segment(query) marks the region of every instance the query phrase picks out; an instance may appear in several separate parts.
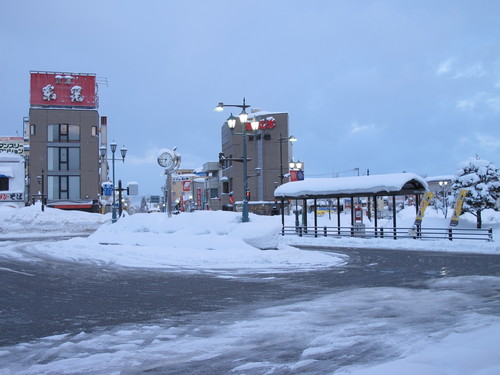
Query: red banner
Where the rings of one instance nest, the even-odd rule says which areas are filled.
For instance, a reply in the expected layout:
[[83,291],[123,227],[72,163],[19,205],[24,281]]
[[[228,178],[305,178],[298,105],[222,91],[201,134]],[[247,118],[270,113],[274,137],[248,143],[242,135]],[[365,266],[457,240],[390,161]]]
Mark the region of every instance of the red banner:
[[197,198],[196,203],[197,201],[197,206],[200,207],[202,206],[202,189],[197,189]]
[[31,106],[81,107],[97,108],[96,85],[96,74],[72,73],[42,72],[31,72],[30,95],[30,102]]

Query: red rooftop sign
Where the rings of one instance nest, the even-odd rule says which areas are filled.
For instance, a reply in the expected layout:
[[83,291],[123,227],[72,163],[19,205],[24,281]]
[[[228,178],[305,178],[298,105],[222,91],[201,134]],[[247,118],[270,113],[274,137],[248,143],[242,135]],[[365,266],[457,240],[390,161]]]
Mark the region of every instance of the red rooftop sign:
[[30,89],[30,105],[36,107],[40,106],[47,107],[76,107],[97,108],[96,79],[95,74],[77,73],[39,72],[30,72],[31,76]]

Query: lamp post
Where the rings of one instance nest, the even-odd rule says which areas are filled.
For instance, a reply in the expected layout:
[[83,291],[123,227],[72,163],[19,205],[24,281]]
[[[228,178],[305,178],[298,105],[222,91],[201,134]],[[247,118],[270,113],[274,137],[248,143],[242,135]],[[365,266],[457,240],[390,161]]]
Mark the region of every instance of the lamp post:
[[[234,129],[236,125],[236,117],[231,114],[227,121],[228,126],[233,134],[242,135],[243,159],[243,194],[242,217],[242,222],[249,222],[249,213],[247,195],[247,182],[248,178],[247,173],[247,146],[246,139],[247,135],[252,135],[248,132],[247,134],[246,125],[248,118],[248,114],[246,113],[246,109],[251,106],[245,103],[245,98],[243,98],[243,105],[231,105],[220,102],[215,109],[217,112],[223,111],[224,107],[235,107],[243,109],[238,116],[242,127],[242,133],[234,133]],[[259,124],[255,116],[251,122],[251,129],[254,131],[258,130]]]
[[284,184],[283,183],[284,176],[283,171],[283,156],[282,141],[286,140],[290,142],[294,142],[298,140],[292,135],[291,135],[287,137],[283,137],[280,133],[280,135],[278,139],[280,144],[280,185]]
[[40,185],[41,183],[41,211],[44,212],[44,205],[45,201],[44,199],[45,195],[44,182],[44,169],[42,169],[41,174],[41,176],[37,176],[37,180]]
[[446,194],[445,190],[448,183],[448,181],[439,181],[439,185],[441,186],[443,190],[442,194],[443,198],[443,212],[446,219],[447,217],[447,205]]
[[[289,166],[290,170],[297,171],[303,171],[304,167],[304,163],[299,160],[296,162],[292,161],[294,160],[292,159],[289,164]],[[297,198],[296,200],[295,221],[296,229],[297,231],[300,225],[299,220],[298,207]],[[306,217],[304,211],[304,206],[302,209],[303,216]]]
[[[117,147],[117,143],[113,141],[110,145],[111,152],[112,152],[112,159],[106,159],[106,147],[101,145],[100,149],[100,153],[102,160],[112,160],[112,174],[113,192],[112,197],[113,195],[112,216],[112,223],[116,223],[117,219],[116,211],[115,184],[115,154]],[[127,149],[123,146],[120,150],[122,160],[123,163],[125,158],[127,151]]]

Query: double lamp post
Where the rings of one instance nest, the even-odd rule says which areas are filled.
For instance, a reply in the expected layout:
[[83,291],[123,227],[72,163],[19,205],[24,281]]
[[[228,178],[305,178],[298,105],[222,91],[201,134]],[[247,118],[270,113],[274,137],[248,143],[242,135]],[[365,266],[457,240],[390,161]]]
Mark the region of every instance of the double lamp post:
[[[239,105],[219,103],[215,109],[215,111],[219,112],[223,111],[224,107],[234,107],[241,108],[242,110],[238,117],[242,126],[242,133],[234,133],[237,118],[231,114],[227,121],[228,126],[231,130],[233,134],[242,135],[243,158],[243,193],[242,216],[242,222],[249,222],[249,212],[247,196],[247,182],[248,178],[247,171],[247,135],[252,135],[252,133],[247,133],[247,124],[248,116],[246,109],[251,106],[245,103],[245,98],[243,98],[243,104]],[[252,132],[258,130],[259,126],[259,122],[255,116],[250,123]]]
[[[113,200],[112,209],[112,223],[116,223],[117,219],[116,210],[116,203],[115,190],[119,190],[115,188],[115,154],[117,147],[117,143],[113,142],[109,144],[112,154],[112,159],[106,159],[106,150],[107,150],[105,146],[101,146],[99,150],[100,150],[100,154],[103,161],[106,160],[106,161],[111,160],[112,162],[112,181],[113,187],[112,196]],[[122,158],[123,163],[125,158],[127,151],[127,149],[123,146],[120,151]],[[121,185],[120,188],[121,190]]]

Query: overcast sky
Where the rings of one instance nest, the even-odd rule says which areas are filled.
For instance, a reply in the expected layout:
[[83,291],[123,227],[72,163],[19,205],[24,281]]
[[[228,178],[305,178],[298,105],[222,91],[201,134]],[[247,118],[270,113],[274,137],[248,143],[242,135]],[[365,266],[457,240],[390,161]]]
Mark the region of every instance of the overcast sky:
[[230,111],[219,113],[212,111],[218,102],[240,104],[244,96],[252,107],[289,113],[290,132],[300,140],[294,144],[294,156],[305,162],[306,177],[354,176],[354,168],[373,174],[407,171],[429,176],[454,174],[458,163],[476,154],[500,166],[500,1],[434,1],[362,1],[296,0],[128,1],[4,1],[0,7],[1,84],[0,99],[2,106],[0,135],[15,135],[22,132],[22,118],[29,113],[29,70],[94,73],[99,77],[100,115],[108,116],[109,138],[129,149],[125,164],[117,166],[117,179],[140,182],[140,194],[158,194],[164,179],[156,160],[160,149],[177,146],[183,158],[182,168],[196,168],[208,161],[216,161],[221,147],[220,128]]

